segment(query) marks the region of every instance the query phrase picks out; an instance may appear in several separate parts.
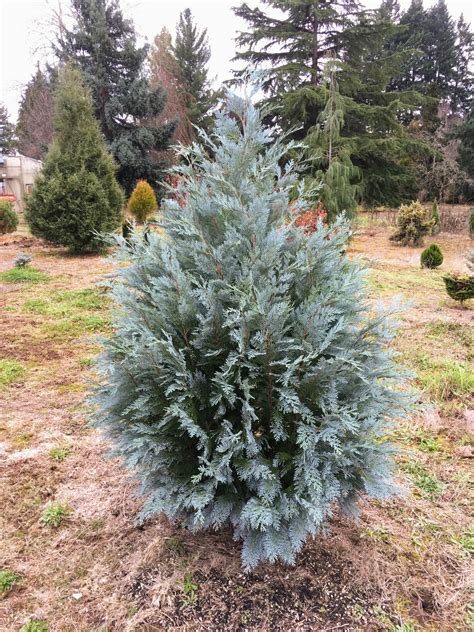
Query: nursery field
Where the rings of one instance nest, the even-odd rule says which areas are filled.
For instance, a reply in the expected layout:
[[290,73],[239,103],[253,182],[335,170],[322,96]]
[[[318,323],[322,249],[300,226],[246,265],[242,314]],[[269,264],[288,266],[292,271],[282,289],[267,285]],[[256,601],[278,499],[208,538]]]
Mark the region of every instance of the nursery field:
[[[472,508],[472,441],[474,429],[473,302],[463,308],[446,296],[441,274],[464,267],[463,254],[473,244],[467,236],[442,233],[432,240],[440,245],[446,258],[439,270],[420,270],[420,248],[404,248],[389,243],[390,227],[361,227],[350,245],[351,256],[363,256],[368,268],[368,282],[372,298],[387,300],[398,294],[411,301],[402,318],[400,333],[394,342],[403,362],[413,370],[413,380],[426,407],[418,416],[393,428],[393,439],[401,449],[398,457],[400,482],[406,486],[406,496],[385,502],[361,502],[359,522],[335,515],[326,534],[307,543],[295,567],[262,565],[248,575],[240,569],[239,547],[228,533],[191,534],[161,517],[139,527],[134,523],[142,501],[134,493],[136,486],[116,461],[105,461],[106,447],[88,426],[84,398],[93,373],[93,359],[98,347],[92,336],[110,331],[107,294],[97,283],[113,270],[105,257],[72,257],[20,232],[0,239],[0,631],[17,632],[29,621],[38,623],[24,628],[32,632],[111,632],[175,630],[235,631],[312,630],[463,631],[474,625],[473,580],[469,571],[474,545],[474,531],[469,519]],[[11,269],[19,251],[33,255],[32,269]]]

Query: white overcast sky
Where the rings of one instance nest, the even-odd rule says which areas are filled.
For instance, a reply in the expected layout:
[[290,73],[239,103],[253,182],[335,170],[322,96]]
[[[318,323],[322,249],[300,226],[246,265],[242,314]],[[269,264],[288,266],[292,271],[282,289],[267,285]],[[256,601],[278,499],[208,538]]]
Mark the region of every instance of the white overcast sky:
[[[6,105],[13,121],[16,119],[19,99],[23,88],[33,73],[38,60],[42,65],[48,54],[48,36],[51,32],[50,19],[52,12],[58,5],[58,0],[0,0],[0,101]],[[173,33],[180,12],[189,6],[199,26],[207,28],[212,54],[210,65],[211,75],[223,80],[230,77],[231,60],[235,51],[234,39],[237,31],[243,29],[245,24],[233,14],[231,7],[241,4],[241,0],[122,0],[121,4],[125,14],[133,19],[139,35],[151,42],[164,25]],[[457,19],[462,12],[467,21],[473,23],[474,0],[447,0],[447,4],[452,16]],[[380,0],[365,0],[365,5],[373,9],[380,4]],[[437,0],[424,0],[425,7],[434,4]],[[246,0],[251,7],[258,4],[257,0]],[[409,6],[410,0],[402,0],[400,4],[404,7]],[[64,6],[68,6],[68,0],[61,0]]]

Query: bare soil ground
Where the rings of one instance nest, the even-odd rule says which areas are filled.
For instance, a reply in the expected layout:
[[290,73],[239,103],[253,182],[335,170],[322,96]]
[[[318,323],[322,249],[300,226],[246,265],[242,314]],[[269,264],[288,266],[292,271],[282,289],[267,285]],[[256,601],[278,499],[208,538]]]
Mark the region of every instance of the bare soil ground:
[[[15,632],[29,620],[44,621],[50,631],[75,632],[190,630],[222,631],[345,630],[439,631],[468,630],[473,623],[474,607],[468,603],[473,580],[468,559],[473,550],[473,532],[469,520],[472,497],[473,369],[473,305],[461,310],[444,292],[441,272],[463,267],[462,254],[471,244],[466,236],[442,234],[435,238],[446,256],[441,271],[419,270],[419,250],[390,245],[388,228],[361,229],[351,244],[351,253],[367,260],[372,297],[387,299],[400,293],[414,302],[404,315],[396,345],[403,361],[415,370],[415,381],[429,407],[420,417],[397,425],[392,436],[404,451],[399,455],[400,479],[408,488],[407,496],[382,503],[360,501],[361,519],[355,523],[335,513],[326,535],[307,543],[295,567],[262,565],[249,575],[240,570],[239,547],[227,532],[192,534],[160,517],[138,528],[134,521],[141,505],[134,483],[115,461],[105,461],[106,447],[88,426],[83,401],[97,344],[89,336],[109,331],[106,296],[95,284],[112,269],[103,257],[73,257],[20,233],[0,238],[0,271],[8,271],[19,250],[33,254],[33,266],[48,274],[48,281],[13,283],[0,277],[0,374],[0,571],[12,571],[17,579],[0,597],[0,631]],[[65,514],[57,527],[40,522],[51,503],[60,503]]]

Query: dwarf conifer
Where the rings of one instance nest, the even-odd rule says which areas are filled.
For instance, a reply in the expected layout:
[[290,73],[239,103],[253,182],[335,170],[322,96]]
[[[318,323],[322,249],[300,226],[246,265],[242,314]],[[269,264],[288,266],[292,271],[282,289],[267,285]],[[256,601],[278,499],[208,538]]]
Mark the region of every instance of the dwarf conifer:
[[115,178],[115,167],[112,158],[105,148],[105,144],[97,123],[94,119],[90,94],[84,85],[79,70],[68,67],[61,72],[55,100],[55,132],[53,142],[46,157],[42,171],[35,181],[32,193],[27,202],[26,217],[33,234],[55,244],[67,246],[72,251],[77,253],[97,251],[103,247],[103,241],[99,234],[113,231],[120,225],[123,202],[123,194]]
[[130,197],[128,204],[128,210],[138,222],[144,222],[151,214],[157,210],[158,204],[152,187],[144,180],[139,180],[136,185]]

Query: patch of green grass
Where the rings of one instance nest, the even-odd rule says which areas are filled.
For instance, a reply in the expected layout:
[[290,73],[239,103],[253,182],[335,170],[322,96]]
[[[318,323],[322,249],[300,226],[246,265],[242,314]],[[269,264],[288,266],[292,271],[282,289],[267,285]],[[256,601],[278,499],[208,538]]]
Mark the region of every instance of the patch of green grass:
[[16,360],[0,359],[0,390],[5,388],[12,384],[19,382],[23,377],[26,371],[25,367],[20,363]]
[[111,322],[109,318],[101,316],[95,315],[84,315],[77,319],[80,324],[88,331],[93,332],[99,331],[103,331],[110,327]]
[[399,625],[397,625],[391,628],[390,632],[418,632],[419,628],[412,623],[410,622],[408,623],[403,623]]
[[40,518],[40,524],[50,527],[54,528],[58,528],[71,513],[71,510],[67,504],[51,502],[43,511]]
[[95,361],[94,357],[90,357],[86,356],[87,357],[80,358],[79,361],[79,365],[84,368],[89,368],[93,366]]
[[465,324],[449,321],[437,321],[426,324],[427,336],[435,338],[439,338],[443,340],[452,339],[456,342],[461,344],[466,347],[471,348],[474,341],[471,327]]
[[457,400],[463,403],[470,397],[474,391],[474,369],[468,362],[460,362],[447,359],[441,360],[432,360],[425,356],[421,356],[418,361],[421,368],[418,372],[418,379],[423,389],[429,396],[433,400],[439,402],[449,402],[453,400]]
[[466,553],[470,554],[474,554],[474,526],[469,526],[464,532],[457,536],[452,537],[451,541],[461,547]]
[[34,619],[29,621],[21,628],[20,632],[49,632],[49,627],[46,621],[42,620],[38,620]]
[[410,291],[410,298],[418,293],[425,291],[443,290],[443,283],[440,272],[432,270],[415,270],[407,268],[386,270],[386,269],[377,268],[370,273],[369,277],[371,286],[379,292],[391,294]]
[[46,338],[61,342],[82,336],[87,332],[93,333],[107,330],[110,325],[110,318],[99,313],[106,307],[107,297],[97,289],[81,289],[83,290],[59,291],[54,291],[49,296],[29,299],[23,305],[22,310],[48,318],[41,323],[39,330],[40,334]]
[[26,267],[16,267],[4,272],[0,273],[0,280],[9,283],[45,283],[50,280],[50,276],[47,274],[33,267],[28,266]]
[[411,424],[406,424],[397,428],[394,434],[396,440],[408,445],[411,447],[415,447],[423,452],[442,452],[444,449],[443,445],[438,437],[434,436],[423,428],[415,427]]
[[54,292],[46,298],[36,298],[26,301],[23,305],[23,310],[50,318],[40,324],[40,333],[48,339],[54,339],[60,341],[64,341],[81,336],[86,332],[106,331],[110,326],[110,319],[98,313],[105,307],[106,298],[96,290],[75,290],[68,292]]
[[403,468],[410,476],[414,484],[420,493],[422,497],[426,498],[430,500],[434,500],[442,495],[445,491],[446,485],[429,472],[424,466],[416,462],[411,462],[404,465]]
[[79,393],[83,392],[87,390],[87,385],[83,383],[79,382],[74,382],[76,383],[72,383],[60,385],[55,389],[60,393]]
[[6,570],[2,570],[0,573],[0,595],[3,595],[10,591],[13,586],[21,581],[21,577],[16,573],[12,571]]
[[105,523],[104,519],[100,518],[94,518],[96,519],[92,519],[89,526],[92,531],[98,531],[102,529],[104,527]]
[[53,292],[46,298],[28,300],[24,304],[24,309],[32,313],[62,318],[72,318],[77,316],[83,312],[102,310],[106,305],[106,298],[102,293],[95,289],[81,289],[83,290],[59,291]]
[[69,305],[78,309],[87,310],[101,310],[107,305],[107,297],[102,290],[94,288],[83,289],[66,291],[58,291],[53,294],[53,298],[63,304]]
[[83,332],[82,327],[76,322],[72,322],[65,320],[63,321],[44,322],[40,327],[40,332],[46,339],[55,341],[56,342],[63,342],[80,336]]
[[12,437],[11,440],[12,445],[16,447],[25,447],[30,444],[34,437],[34,434],[30,432],[22,432]]
[[48,453],[51,458],[56,461],[61,462],[67,458],[72,452],[72,446],[68,443],[59,444],[51,448]]
[[377,542],[386,543],[390,541],[390,533],[385,526],[381,525],[379,526],[375,526],[371,528],[364,528],[361,532],[359,537],[373,540]]

